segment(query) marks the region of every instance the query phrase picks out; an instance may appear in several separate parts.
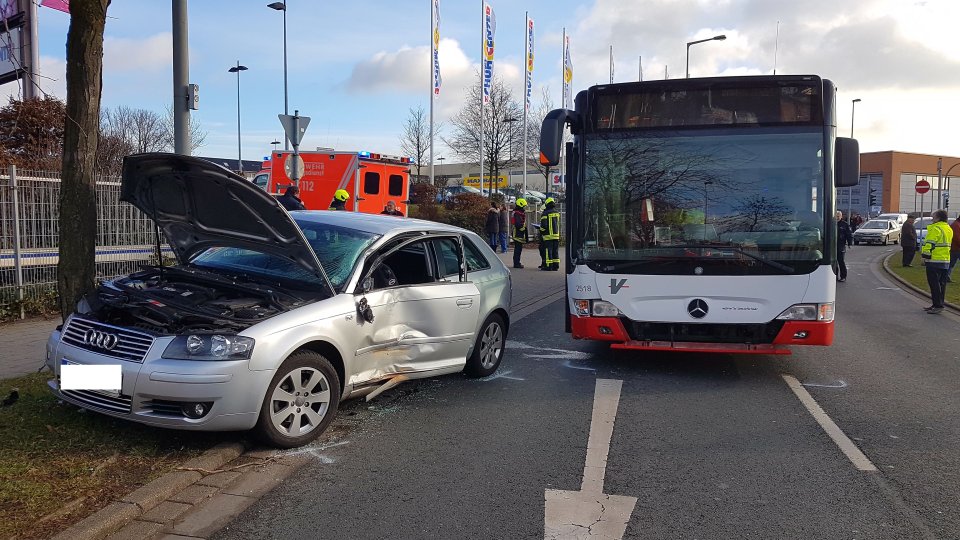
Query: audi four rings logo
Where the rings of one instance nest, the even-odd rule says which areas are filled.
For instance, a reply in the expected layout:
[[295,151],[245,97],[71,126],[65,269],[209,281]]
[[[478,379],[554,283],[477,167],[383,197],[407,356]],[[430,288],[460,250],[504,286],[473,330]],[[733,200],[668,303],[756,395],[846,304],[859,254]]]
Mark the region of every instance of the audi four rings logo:
[[688,304],[687,309],[690,316],[696,319],[701,319],[706,316],[709,310],[707,303],[702,299],[694,299]]
[[117,345],[119,341],[119,337],[117,335],[90,329],[84,335],[84,343],[90,346],[107,350],[109,351],[114,349]]

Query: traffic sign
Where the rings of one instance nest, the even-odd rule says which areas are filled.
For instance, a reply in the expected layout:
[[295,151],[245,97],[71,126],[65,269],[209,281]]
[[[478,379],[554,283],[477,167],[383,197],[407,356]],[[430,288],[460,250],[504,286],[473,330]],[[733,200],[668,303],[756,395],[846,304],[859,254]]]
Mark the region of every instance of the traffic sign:
[[299,116],[297,110],[294,115],[288,115],[282,114],[278,115],[280,121],[284,129],[286,137],[291,143],[295,147],[299,146],[306,129],[310,121],[310,117],[303,116]]
[[915,191],[919,194],[924,194],[930,191],[930,183],[926,180],[920,179],[915,185]]
[[[292,179],[298,179],[303,177],[305,169],[304,159],[299,155],[290,153],[287,156],[284,161],[284,169],[287,176]],[[294,170],[294,163],[296,168]]]

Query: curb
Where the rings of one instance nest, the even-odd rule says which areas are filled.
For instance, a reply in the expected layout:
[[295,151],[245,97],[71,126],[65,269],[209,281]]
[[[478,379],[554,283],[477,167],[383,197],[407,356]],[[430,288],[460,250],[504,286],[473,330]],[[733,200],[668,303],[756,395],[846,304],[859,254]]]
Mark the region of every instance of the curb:
[[[53,540],[98,540],[117,530],[130,521],[139,517],[200,479],[203,475],[198,472],[178,470],[169,472],[113,502],[107,506],[53,537]],[[204,453],[181,464],[179,468],[193,468],[216,469],[240,456],[247,449],[243,442],[220,443]]]
[[[908,282],[895,273],[888,264],[890,259],[897,255],[897,252],[893,252],[882,260],[882,266],[886,273],[896,281],[900,286],[918,294],[926,298],[931,298],[930,293]],[[960,314],[960,306],[946,301],[945,300],[944,305],[956,314]]]

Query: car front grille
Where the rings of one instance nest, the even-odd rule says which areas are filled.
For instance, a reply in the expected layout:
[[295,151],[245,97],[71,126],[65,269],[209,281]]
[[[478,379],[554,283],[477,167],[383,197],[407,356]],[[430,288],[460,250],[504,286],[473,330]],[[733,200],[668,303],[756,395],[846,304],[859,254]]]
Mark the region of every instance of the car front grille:
[[771,344],[783,326],[783,321],[775,320],[765,324],[736,324],[639,322],[622,319],[625,327],[632,340],[641,341],[659,341],[682,342]]
[[130,413],[132,400],[131,396],[122,395],[115,397],[87,390],[60,390],[64,395],[91,407],[119,413]]
[[[153,342],[153,337],[148,334],[88,320],[74,316],[63,330],[62,341],[67,344],[100,354],[124,360],[142,363]],[[99,336],[106,336],[106,341],[98,342]]]

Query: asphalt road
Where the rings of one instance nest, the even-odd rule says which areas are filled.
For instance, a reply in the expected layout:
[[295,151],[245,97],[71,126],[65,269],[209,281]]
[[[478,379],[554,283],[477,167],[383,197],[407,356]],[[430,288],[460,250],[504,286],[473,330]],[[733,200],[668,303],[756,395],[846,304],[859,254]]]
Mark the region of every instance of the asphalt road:
[[[607,463],[604,493],[637,497],[626,538],[891,538],[960,538],[960,332],[960,317],[923,313],[925,301],[898,289],[875,268],[881,256],[897,248],[860,246],[849,252],[850,278],[838,288],[837,342],[830,348],[797,349],[791,357],[754,357],[616,353],[597,343],[572,341],[563,331],[561,302],[556,302],[518,322],[511,330],[508,350],[498,376],[481,381],[454,376],[408,384],[372,402],[348,402],[333,438],[309,449],[313,461],[241,515],[215,538],[544,538],[544,489],[580,490],[596,378],[624,381]],[[793,375],[878,469],[874,472],[857,470],[788,387],[782,375]]]

